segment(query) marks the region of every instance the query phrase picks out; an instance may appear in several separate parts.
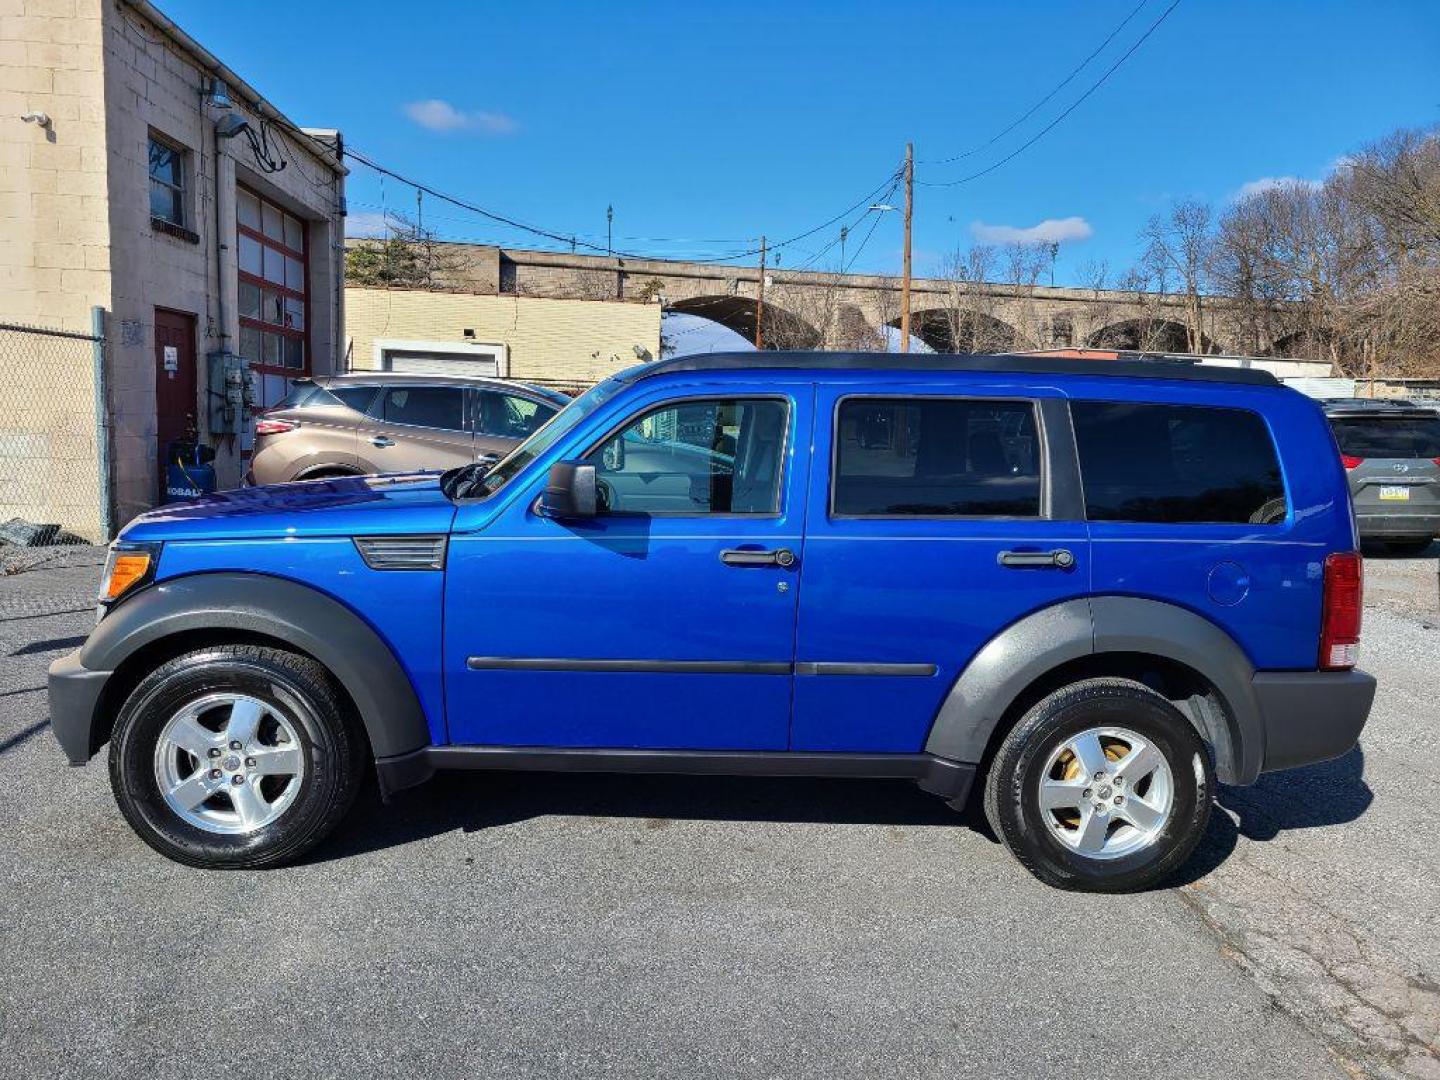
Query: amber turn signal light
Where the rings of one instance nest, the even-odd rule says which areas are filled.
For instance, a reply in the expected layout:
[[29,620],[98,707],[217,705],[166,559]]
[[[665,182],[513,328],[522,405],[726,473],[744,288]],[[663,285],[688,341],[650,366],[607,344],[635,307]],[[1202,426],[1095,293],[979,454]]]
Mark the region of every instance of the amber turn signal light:
[[145,551],[118,551],[113,556],[106,579],[102,584],[100,600],[107,602],[116,600],[131,588],[145,580],[149,573],[152,565],[152,555]]

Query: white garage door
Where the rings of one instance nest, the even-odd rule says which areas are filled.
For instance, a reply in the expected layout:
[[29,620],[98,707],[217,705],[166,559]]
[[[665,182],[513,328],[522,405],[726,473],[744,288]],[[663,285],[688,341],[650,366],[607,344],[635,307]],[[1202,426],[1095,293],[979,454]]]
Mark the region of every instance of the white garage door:
[[462,353],[413,349],[385,349],[382,354],[384,370],[410,374],[435,374],[468,377],[496,376],[500,374],[500,351],[477,347]]

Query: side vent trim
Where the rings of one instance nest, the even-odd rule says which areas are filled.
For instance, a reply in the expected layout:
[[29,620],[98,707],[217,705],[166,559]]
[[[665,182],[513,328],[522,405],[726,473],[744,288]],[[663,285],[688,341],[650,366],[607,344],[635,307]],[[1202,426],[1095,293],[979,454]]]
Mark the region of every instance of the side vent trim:
[[444,570],[448,538],[444,535],[415,535],[407,536],[354,538],[353,542],[362,558],[370,569],[381,571],[417,571]]

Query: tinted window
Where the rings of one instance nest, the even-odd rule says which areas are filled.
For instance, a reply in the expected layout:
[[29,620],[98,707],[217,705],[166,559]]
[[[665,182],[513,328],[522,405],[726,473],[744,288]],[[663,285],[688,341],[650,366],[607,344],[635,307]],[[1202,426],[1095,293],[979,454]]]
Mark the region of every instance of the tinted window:
[[465,426],[463,414],[463,390],[453,387],[410,386],[389,388],[385,393],[382,417],[389,422],[418,426],[451,430],[463,430]]
[[1243,409],[1129,403],[1073,402],[1071,408],[1079,453],[1088,517],[1092,520],[1183,523],[1277,523],[1286,513],[1284,490],[1273,442],[1260,415]]
[[307,379],[294,381],[285,397],[273,408],[278,409],[288,409],[301,407],[312,402],[316,397],[324,393],[317,383]]
[[1039,516],[1041,499],[1040,456],[1034,410],[1029,403],[942,399],[848,399],[839,405],[833,503],[835,514],[858,516]]
[[1440,416],[1428,417],[1334,418],[1331,422],[1342,453],[1361,458],[1440,458]]
[[648,413],[605,442],[586,458],[596,464],[604,507],[609,513],[761,514],[778,513],[787,416],[787,404],[774,400],[729,400],[676,403]]
[[329,390],[330,394],[342,404],[352,409],[362,412],[366,411],[376,392],[376,386],[332,386]]
[[512,439],[525,439],[558,412],[556,408],[525,398],[493,391],[481,391],[480,396],[481,408],[479,429],[483,434]]

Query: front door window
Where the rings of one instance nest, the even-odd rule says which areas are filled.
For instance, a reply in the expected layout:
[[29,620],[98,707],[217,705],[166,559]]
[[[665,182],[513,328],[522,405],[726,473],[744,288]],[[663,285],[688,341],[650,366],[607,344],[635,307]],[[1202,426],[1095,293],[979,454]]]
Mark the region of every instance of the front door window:
[[595,463],[604,514],[683,515],[734,514],[772,515],[778,513],[787,413],[786,403],[773,399],[731,399],[675,402],[653,410],[636,419],[589,454],[587,460]]

